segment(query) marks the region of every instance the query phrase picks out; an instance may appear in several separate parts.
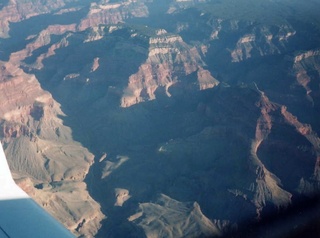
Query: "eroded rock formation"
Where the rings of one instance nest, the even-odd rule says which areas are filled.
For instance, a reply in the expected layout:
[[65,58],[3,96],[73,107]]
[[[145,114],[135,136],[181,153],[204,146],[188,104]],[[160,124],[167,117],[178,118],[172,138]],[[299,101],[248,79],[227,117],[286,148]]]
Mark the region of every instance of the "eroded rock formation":
[[147,7],[143,1],[133,1],[129,0],[113,3],[111,3],[107,0],[103,0],[99,2],[94,2],[90,4],[90,9],[86,17],[82,19],[78,27],[81,31],[86,29],[90,27],[95,27],[101,24],[114,24],[121,23],[125,22],[128,18],[143,17],[147,17],[149,13]]
[[61,117],[65,116],[61,110],[59,104],[52,98],[51,94],[43,90],[34,75],[27,74],[10,62],[1,62],[0,100],[1,136],[10,167],[19,185],[32,197],[41,204],[75,234],[89,236],[93,236],[97,231],[104,216],[100,211],[100,206],[91,198],[83,181],[89,169],[93,162],[94,156],[79,143],[74,141],[72,137],[72,130],[63,124]]
[[224,230],[230,229],[231,225],[228,221],[221,221],[217,220],[213,221],[209,220],[202,212],[198,203],[197,202],[191,203],[183,203],[175,200],[161,193],[155,202],[143,203],[139,205],[139,209],[136,214],[132,215],[128,219],[142,227],[145,231],[147,237],[161,236],[170,237],[191,237],[198,236],[217,237],[222,236]]
[[[299,198],[311,198],[319,193],[319,107],[319,12],[298,1],[291,1],[290,8],[275,1],[208,1],[204,0],[172,1],[107,1],[67,1],[27,2],[18,0],[0,4],[0,37],[19,36],[15,39],[1,39],[0,52],[3,60],[0,64],[0,137],[8,156],[10,166],[19,185],[78,236],[122,237],[127,234],[152,237],[161,234],[170,237],[227,235],[237,224],[250,223],[257,224],[269,214],[279,214],[294,206]],[[30,23],[43,19],[45,13],[48,21],[36,26]],[[104,216],[100,210],[108,212],[106,221],[100,224]],[[89,150],[101,156],[96,162]]]
[[219,81],[212,77],[210,72],[203,69],[204,63],[197,49],[186,44],[180,36],[167,34],[167,32],[163,30],[159,30],[157,36],[149,38],[149,50],[148,57],[145,63],[139,67],[139,71],[129,77],[129,82],[128,86],[124,91],[124,95],[121,100],[121,107],[127,107],[140,102],[148,100],[152,100],[156,98],[156,90],[160,87],[164,88],[167,96],[171,96],[169,90],[170,86],[183,80],[183,78],[197,71],[197,77],[199,89],[204,89],[211,88],[219,84]]

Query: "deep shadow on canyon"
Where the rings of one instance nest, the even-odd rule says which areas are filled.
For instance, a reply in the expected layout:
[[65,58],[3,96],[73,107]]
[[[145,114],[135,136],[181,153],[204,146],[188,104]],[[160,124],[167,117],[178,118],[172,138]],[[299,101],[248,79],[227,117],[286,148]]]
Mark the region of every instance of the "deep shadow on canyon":
[[[287,125],[281,115],[275,115],[276,122],[270,135],[261,145],[257,154],[266,167],[281,179],[289,192],[293,194],[292,204],[287,208],[277,208],[273,205],[267,203],[260,216],[261,220],[257,221],[257,210],[249,200],[231,193],[233,188],[247,188],[251,181],[255,181],[254,174],[249,172],[250,145],[255,138],[257,123],[262,111],[256,106],[261,96],[259,90],[264,91],[271,101],[285,106],[304,123],[310,123],[316,132],[320,133],[320,126],[317,120],[320,114],[318,102],[313,105],[307,101],[304,90],[300,87],[287,87],[294,84],[295,79],[291,72],[294,45],[301,43],[304,36],[299,34],[288,48],[285,54],[257,57],[236,63],[230,63],[228,47],[236,42],[236,38],[222,32],[220,41],[213,42],[205,58],[206,66],[222,84],[214,88],[198,92],[195,73],[186,76],[168,89],[172,97],[166,97],[164,89],[160,87],[156,92],[156,100],[146,101],[127,108],[119,108],[119,103],[128,78],[137,71],[139,67],[147,58],[148,42],[141,40],[134,42],[129,40],[129,30],[123,29],[103,41],[83,44],[82,33],[75,33],[68,48],[56,50],[55,55],[43,61],[45,67],[39,71],[33,71],[44,89],[50,92],[60,104],[66,116],[62,118],[65,125],[72,129],[74,140],[78,141],[95,155],[95,161],[85,180],[91,196],[100,203],[103,212],[107,217],[96,237],[146,237],[143,229],[126,219],[138,210],[140,204],[155,201],[159,194],[165,194],[174,199],[184,202],[198,202],[205,216],[212,220],[216,219],[229,220],[232,224],[237,222],[239,229],[225,233],[227,237],[295,237],[310,232],[310,237],[317,235],[319,200],[317,196],[301,197],[295,190],[300,178],[310,176],[316,159],[310,142],[296,132],[295,127]],[[10,52],[22,49],[29,41],[22,40],[31,33],[39,31],[49,25],[49,21],[37,26],[34,22],[44,19],[36,16],[25,23],[13,24],[11,35],[25,43],[5,41],[1,43],[7,45]],[[121,206],[115,206],[115,188],[123,188],[129,190],[131,198]],[[87,84],[85,67],[98,56],[102,65]],[[106,160],[117,165],[120,155],[129,159],[105,176]],[[75,12],[71,19],[57,18],[52,19],[57,23],[70,23],[81,18],[85,12]],[[64,76],[76,72],[82,72],[78,80],[64,80]],[[44,47],[40,49],[24,62],[29,63],[48,48]],[[316,44],[312,41],[305,45],[303,51],[312,48]],[[183,36],[188,42],[194,40],[191,33]],[[306,169],[300,173],[299,167],[305,165],[304,159],[308,159]],[[35,25],[34,29],[24,28],[25,24]],[[59,41],[59,36],[55,37],[52,42]],[[296,148],[302,143],[304,148]],[[291,167],[291,161],[297,162]],[[100,161],[103,156],[107,157]]]

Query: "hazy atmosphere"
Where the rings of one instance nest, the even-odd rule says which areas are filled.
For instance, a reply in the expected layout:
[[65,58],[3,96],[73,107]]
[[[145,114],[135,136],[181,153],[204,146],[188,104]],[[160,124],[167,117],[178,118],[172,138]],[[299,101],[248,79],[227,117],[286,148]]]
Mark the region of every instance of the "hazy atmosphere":
[[320,227],[320,137],[320,0],[58,0],[0,0],[0,138],[13,176],[17,184],[77,237],[195,238],[203,237],[319,237]]

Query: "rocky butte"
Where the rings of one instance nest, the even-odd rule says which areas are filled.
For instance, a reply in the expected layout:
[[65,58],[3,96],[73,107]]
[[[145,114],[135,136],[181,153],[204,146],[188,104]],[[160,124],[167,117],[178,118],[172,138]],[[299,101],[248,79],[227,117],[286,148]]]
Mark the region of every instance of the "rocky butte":
[[191,0],[178,1],[142,0],[28,1],[17,0],[0,3],[0,138],[16,181],[23,189],[78,237],[266,237],[317,236],[309,231],[318,226],[319,214],[320,116],[320,75],[319,46],[320,31],[319,2],[313,1],[284,0],[280,1],[244,0],[235,1]]

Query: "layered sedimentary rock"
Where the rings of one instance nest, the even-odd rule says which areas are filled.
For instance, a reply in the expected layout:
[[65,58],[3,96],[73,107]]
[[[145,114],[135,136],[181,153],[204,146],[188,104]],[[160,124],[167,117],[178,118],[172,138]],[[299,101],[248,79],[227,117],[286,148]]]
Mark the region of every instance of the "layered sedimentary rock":
[[7,5],[3,7],[0,11],[0,20],[1,18],[0,25],[0,36],[1,38],[5,37],[9,37],[9,26],[10,22],[18,22],[38,15],[50,13],[65,6],[69,2],[73,2],[71,1],[55,0],[51,1],[47,1],[44,5],[42,1],[24,1],[20,0],[16,1],[10,0]]
[[255,183],[251,184],[250,188],[254,193],[253,201],[257,209],[258,217],[262,209],[266,206],[268,202],[273,204],[278,207],[286,207],[291,203],[291,199],[292,195],[288,192],[281,188],[282,184],[280,179],[270,172],[260,160],[258,154],[259,147],[264,140],[266,140],[271,132],[273,126],[273,122],[272,113],[277,110],[279,110],[279,106],[269,101],[269,100],[262,91],[261,93],[261,100],[257,104],[261,110],[261,116],[258,118],[257,123],[255,135],[255,140],[253,140],[251,147],[251,154],[250,161],[253,171],[255,171],[257,178]]
[[63,124],[61,117],[65,116],[61,110],[59,104],[52,98],[51,94],[41,88],[35,76],[27,74],[10,62],[1,62],[0,99],[2,103],[0,108],[1,128],[1,139],[4,145],[10,167],[20,185],[37,201],[42,205],[74,233],[80,235],[93,236],[97,231],[103,218],[99,205],[91,198],[83,181],[93,161],[94,156],[89,151],[73,140],[71,129]]
[[[11,168],[19,185],[51,212],[78,236],[93,236],[100,230],[97,236],[118,237],[128,236],[151,237],[161,234],[169,237],[226,235],[234,228],[229,224],[258,224],[270,214],[277,215],[296,205],[298,199],[319,195],[319,110],[319,31],[318,12],[297,1],[290,1],[290,8],[276,1],[266,2],[261,0],[217,1],[193,0],[181,1],[110,1],[81,2],[88,7],[56,1],[51,7],[36,7],[40,2],[26,3],[9,1],[6,7],[1,5],[3,37],[8,35],[8,22],[21,22],[12,26],[12,36],[23,35],[20,40],[13,41],[3,39],[0,46],[9,62],[1,62],[0,98],[3,103],[0,108],[2,137]],[[42,19],[38,14],[46,14],[54,23],[47,22],[39,28],[29,23]],[[99,205],[90,196],[99,202],[108,217],[100,229],[101,214]],[[102,157],[92,166],[93,156],[84,146]],[[14,16],[6,15],[11,6]],[[49,93],[41,89],[38,80],[41,84]]]
[[[77,29],[75,24],[71,24],[69,25],[52,25],[41,31],[38,35],[34,36],[30,36],[31,42],[27,44],[25,48],[19,51],[12,53],[9,60],[11,64],[20,64],[28,57],[32,56],[35,51],[43,47],[50,45],[49,49],[44,53],[39,55],[36,60],[31,67],[39,69],[44,66],[42,64],[42,60],[51,56],[55,54],[55,50],[68,45],[68,32],[73,32]],[[56,35],[65,35],[59,42],[52,42],[52,38]]]
[[[42,70],[43,66],[43,60],[52,57],[58,49],[67,48],[72,40],[76,38],[83,37],[83,43],[99,42],[108,37],[113,37],[114,33],[116,38],[119,31],[131,31],[131,38],[124,38],[126,43],[119,43],[119,47],[125,44],[129,47],[132,43],[132,50],[139,54],[145,53],[145,49],[140,48],[144,46],[135,45],[134,40],[144,41],[149,40],[149,45],[147,59],[139,68],[137,73],[131,75],[128,79],[123,78],[121,84],[128,81],[128,85],[124,90],[121,102],[121,107],[127,107],[140,102],[156,99],[156,91],[160,88],[164,89],[167,96],[171,96],[168,88],[177,83],[188,84],[186,78],[189,77],[195,78],[193,84],[200,90],[212,88],[219,84],[219,81],[213,77],[209,71],[205,68],[206,65],[201,56],[202,52],[196,47],[185,43],[179,35],[168,34],[164,29],[156,31],[152,29],[131,29],[127,26],[111,26],[107,27],[103,26],[95,27],[90,28],[85,34],[77,35],[75,25],[59,25],[51,26],[46,29],[41,31],[25,48],[10,55],[10,62],[18,63],[33,57],[33,62],[27,64],[23,63],[24,66],[32,69]],[[88,83],[90,75],[94,73],[100,66],[99,57],[95,57],[91,66],[85,66],[89,69],[84,68],[79,72],[73,72],[64,76],[64,80],[75,79]],[[43,53],[36,55],[33,53],[46,46],[47,50]],[[52,42],[51,38],[55,36],[61,36],[58,41]]]
[[111,3],[107,0],[101,0],[103,1],[91,3],[89,12],[85,18],[81,20],[79,26],[79,30],[83,30],[91,27],[95,27],[101,24],[112,24],[123,23],[129,18],[143,17],[147,17],[149,13],[147,7],[143,1],[133,1],[129,0],[113,3]]
[[199,89],[204,89],[211,88],[219,84],[218,80],[211,76],[209,71],[203,69],[204,63],[197,49],[185,43],[180,36],[168,34],[163,30],[159,30],[156,36],[149,38],[149,51],[147,61],[139,67],[139,71],[129,77],[129,82],[128,86],[124,91],[124,95],[121,100],[121,107],[127,107],[140,102],[148,100],[152,100],[156,98],[156,90],[160,87],[164,88],[167,96],[170,96],[169,88],[174,84],[184,80],[183,78],[197,71],[197,77]]
[[[251,151],[252,155],[251,159],[258,176],[256,181],[256,185],[252,187],[255,191],[255,204],[258,210],[263,208],[267,202],[271,202],[279,207],[288,206],[291,202],[292,195],[288,191],[295,192],[296,191],[308,195],[317,193],[319,177],[318,178],[319,168],[318,164],[319,158],[319,139],[316,133],[312,131],[311,126],[300,122],[292,113],[288,112],[285,106],[274,104],[267,98],[263,92],[261,92],[261,99],[258,105],[261,110],[261,115],[257,122],[256,136],[253,142]],[[289,174],[285,175],[285,173],[280,175],[280,169],[274,170],[275,175],[269,172],[266,167],[273,168],[272,164],[264,154],[268,150],[273,147],[275,142],[282,144],[284,148],[289,147],[293,150],[298,150],[294,153],[299,154],[291,157],[291,165],[287,164],[290,169]],[[285,138],[275,138],[273,131],[278,130],[281,123],[283,128],[283,133],[288,133],[288,129],[299,138],[301,135],[300,144],[295,148],[297,141],[291,142],[289,138],[286,143],[280,142]],[[295,167],[295,163],[301,163],[305,168],[304,172]],[[278,173],[285,183],[284,185],[276,175]],[[306,159],[309,152],[312,158]],[[259,158],[259,155],[264,158],[262,162]],[[308,190],[307,186],[308,182],[310,186]],[[286,156],[282,155],[284,161]],[[283,190],[286,186],[287,191]],[[301,161],[297,161],[300,157]],[[276,142],[271,141],[276,139]],[[302,186],[301,181],[304,183]]]
[[245,60],[251,58],[252,56],[257,57],[261,56],[279,54],[285,50],[288,40],[296,34],[295,30],[289,25],[282,26],[276,27],[276,31],[267,26],[258,27],[253,29],[252,33],[248,33],[241,37],[237,42],[235,48],[230,50],[231,52],[231,57],[233,62],[237,62]]
[[312,104],[317,103],[318,100],[314,101],[315,99],[319,99],[319,95],[318,78],[320,74],[320,51],[318,50],[312,50],[310,51],[304,52],[299,54],[294,57],[294,61],[293,70],[297,80],[298,84],[302,86],[305,90],[308,98],[312,103]]
[[[307,139],[306,140],[310,143],[310,147],[311,145],[314,152],[314,156],[316,157],[316,162],[314,168],[313,174],[308,177],[311,179],[314,190],[313,192],[315,193],[319,190],[320,172],[319,161],[320,163],[320,139],[317,134],[317,133],[313,131],[311,125],[302,123],[293,115],[289,112],[285,106],[281,106],[281,112],[287,123],[293,126],[299,134],[300,134]],[[305,192],[309,192],[311,191],[307,191]],[[304,178],[301,179],[304,180]]]

